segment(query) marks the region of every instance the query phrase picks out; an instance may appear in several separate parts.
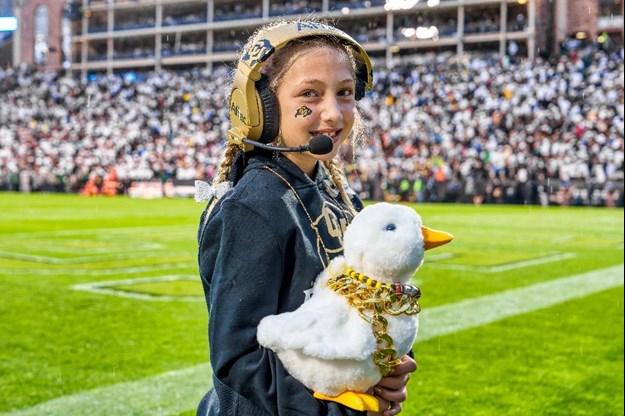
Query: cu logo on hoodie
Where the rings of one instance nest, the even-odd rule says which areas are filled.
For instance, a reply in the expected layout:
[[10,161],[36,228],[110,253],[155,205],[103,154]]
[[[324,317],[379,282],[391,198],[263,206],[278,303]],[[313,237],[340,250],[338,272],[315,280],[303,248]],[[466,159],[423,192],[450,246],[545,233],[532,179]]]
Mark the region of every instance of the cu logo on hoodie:
[[322,239],[323,245],[326,255],[335,254],[342,252],[342,247],[343,235],[350,221],[343,215],[344,211],[339,207],[327,201],[323,201],[320,215],[313,221],[312,225],[317,233],[318,237]]

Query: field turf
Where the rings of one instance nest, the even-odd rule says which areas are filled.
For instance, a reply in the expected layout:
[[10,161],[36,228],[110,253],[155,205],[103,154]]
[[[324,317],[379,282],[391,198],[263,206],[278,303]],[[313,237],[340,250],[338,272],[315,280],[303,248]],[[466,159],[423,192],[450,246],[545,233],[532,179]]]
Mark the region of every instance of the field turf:
[[[23,195],[0,193],[0,415],[157,415],[189,415],[210,383],[206,329],[207,314],[197,273],[195,233],[202,206],[186,199],[145,200],[86,198],[70,195]],[[403,415],[623,415],[623,209],[440,205],[416,206],[427,225],[452,232],[456,238],[452,244],[430,252],[414,280],[423,290],[420,338],[413,348],[420,366],[411,379]]]

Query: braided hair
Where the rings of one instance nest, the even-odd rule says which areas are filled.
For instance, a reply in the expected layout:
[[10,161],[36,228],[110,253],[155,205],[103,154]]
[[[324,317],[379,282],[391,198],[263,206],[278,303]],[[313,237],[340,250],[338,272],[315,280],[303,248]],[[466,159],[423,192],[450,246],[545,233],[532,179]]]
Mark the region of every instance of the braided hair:
[[339,166],[336,160],[325,161],[324,164],[330,174],[331,179],[335,186],[338,190],[342,200],[352,215],[355,216],[357,212],[346,190],[347,186],[347,181],[345,176],[342,170]]

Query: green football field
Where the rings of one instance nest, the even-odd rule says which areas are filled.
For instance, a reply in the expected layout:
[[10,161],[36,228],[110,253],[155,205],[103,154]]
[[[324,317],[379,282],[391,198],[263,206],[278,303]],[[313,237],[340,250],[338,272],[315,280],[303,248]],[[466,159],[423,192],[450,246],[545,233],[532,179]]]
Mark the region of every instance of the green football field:
[[[211,382],[207,343],[207,314],[197,273],[195,232],[202,205],[184,199],[150,200],[87,198],[70,195],[30,195],[0,194],[0,415],[190,415]],[[427,253],[425,264],[414,278],[423,291],[420,335],[413,348],[420,366],[409,382],[409,398],[402,415],[623,415],[623,399],[623,209],[423,205],[416,207],[427,225],[454,233],[455,242]]]

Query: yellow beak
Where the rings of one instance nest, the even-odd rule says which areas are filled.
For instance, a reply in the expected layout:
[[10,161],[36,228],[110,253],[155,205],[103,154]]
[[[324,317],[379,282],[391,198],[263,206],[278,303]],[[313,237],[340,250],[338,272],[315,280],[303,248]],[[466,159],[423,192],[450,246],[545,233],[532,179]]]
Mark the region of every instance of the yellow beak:
[[444,231],[436,230],[423,226],[421,228],[424,240],[425,251],[448,243],[454,239],[453,235]]

